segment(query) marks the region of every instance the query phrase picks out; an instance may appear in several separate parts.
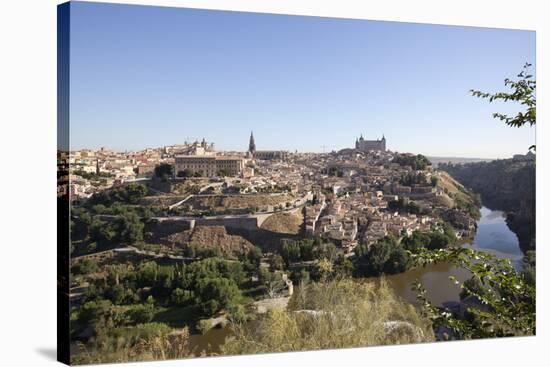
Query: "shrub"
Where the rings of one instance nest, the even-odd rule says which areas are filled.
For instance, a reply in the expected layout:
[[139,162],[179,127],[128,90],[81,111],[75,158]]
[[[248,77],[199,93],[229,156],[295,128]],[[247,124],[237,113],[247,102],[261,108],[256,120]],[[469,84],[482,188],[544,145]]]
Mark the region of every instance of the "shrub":
[[199,333],[203,335],[207,333],[213,327],[211,319],[202,319],[198,321],[196,325],[196,328]]

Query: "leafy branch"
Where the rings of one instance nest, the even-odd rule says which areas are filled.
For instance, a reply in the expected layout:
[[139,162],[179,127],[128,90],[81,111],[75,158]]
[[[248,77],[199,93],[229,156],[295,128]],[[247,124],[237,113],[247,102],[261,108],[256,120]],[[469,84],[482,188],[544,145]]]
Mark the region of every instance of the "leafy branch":
[[417,281],[413,288],[418,292],[418,299],[424,307],[426,313],[436,327],[441,326],[448,328],[454,332],[458,338],[465,339],[527,335],[532,335],[536,333],[535,300],[535,285],[525,280],[523,275],[516,272],[509,259],[498,259],[489,254],[465,248],[448,248],[435,251],[422,249],[415,253],[411,253],[411,258],[419,265],[424,265],[443,262],[467,269],[484,287],[485,291],[481,292],[467,282],[461,283],[455,277],[450,277],[451,281],[462,289],[465,294],[475,296],[483,307],[471,307],[467,309],[468,316],[461,319],[451,313],[434,306],[427,298],[427,293],[421,283]]
[[[518,112],[515,116],[511,116],[501,113],[493,113],[493,117],[502,121],[506,124],[513,127],[520,127],[526,124],[532,126],[536,124],[536,82],[533,77],[529,72],[530,63],[526,63],[521,71],[517,76],[518,80],[505,79],[504,84],[511,89],[511,92],[488,93],[475,90],[470,90],[471,94],[476,97],[487,99],[491,102],[499,100],[506,102],[511,101],[515,101],[526,107],[524,112]],[[534,145],[529,148],[535,148]]]

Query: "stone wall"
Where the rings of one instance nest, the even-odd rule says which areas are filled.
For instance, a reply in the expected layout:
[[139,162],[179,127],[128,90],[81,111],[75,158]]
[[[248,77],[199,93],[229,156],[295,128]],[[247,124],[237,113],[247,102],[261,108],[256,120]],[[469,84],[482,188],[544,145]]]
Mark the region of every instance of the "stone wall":
[[172,234],[181,232],[187,230],[193,229],[195,225],[195,219],[187,219],[175,218],[173,219],[165,219],[161,221],[157,220],[152,220],[147,223],[145,227],[145,232],[152,232],[158,235],[163,236],[167,236]]

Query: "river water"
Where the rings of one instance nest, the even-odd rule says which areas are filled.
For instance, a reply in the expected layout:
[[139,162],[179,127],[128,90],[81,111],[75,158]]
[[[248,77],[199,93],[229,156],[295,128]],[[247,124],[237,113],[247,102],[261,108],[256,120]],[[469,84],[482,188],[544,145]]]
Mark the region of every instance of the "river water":
[[[444,302],[459,300],[460,288],[448,279],[452,275],[462,282],[469,277],[469,272],[463,269],[456,268],[448,264],[441,263],[421,268],[416,268],[407,272],[385,277],[398,296],[416,304],[416,293],[410,289],[415,280],[420,280],[427,291],[427,298],[435,305],[440,305]],[[494,211],[485,207],[481,208],[481,217],[477,224],[478,226],[476,234],[472,243],[467,243],[462,246],[488,252],[498,257],[511,259],[516,269],[520,269],[523,256],[517,236],[507,227],[504,213],[500,211]]]

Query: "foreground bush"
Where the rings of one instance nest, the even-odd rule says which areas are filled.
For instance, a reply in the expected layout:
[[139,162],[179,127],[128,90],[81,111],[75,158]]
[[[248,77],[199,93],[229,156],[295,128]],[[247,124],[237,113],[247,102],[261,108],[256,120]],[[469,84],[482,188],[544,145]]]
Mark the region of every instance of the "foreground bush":
[[159,360],[185,358],[191,356],[189,345],[189,333],[187,328],[175,333],[171,332],[170,328],[163,324],[154,323],[139,325],[132,328],[121,328],[112,330],[108,335],[101,335],[95,341],[95,345],[91,350],[82,346],[83,351],[71,359],[71,364],[88,364],[109,363]]
[[235,336],[227,340],[223,348],[223,354],[242,354],[268,352],[280,352],[370,346],[425,342],[433,341],[434,338],[430,322],[420,317],[413,306],[397,299],[383,280],[380,284],[345,279],[326,283],[314,283],[297,288],[286,310],[277,310],[269,312],[265,317],[252,324],[233,324]]
[[418,292],[418,298],[421,302],[425,313],[432,321],[435,327],[440,327],[449,331],[443,336],[448,339],[470,339],[536,335],[536,288],[534,275],[535,269],[535,261],[534,254],[529,254],[524,261],[525,272],[518,273],[514,268],[509,259],[499,259],[487,253],[466,248],[449,248],[436,251],[421,250],[411,255],[416,265],[423,265],[441,262],[450,264],[468,270],[471,274],[471,278],[462,283],[453,277],[449,278],[456,286],[460,287],[463,298],[470,296],[477,300],[478,306],[468,308],[468,317],[460,318],[444,309],[435,306],[428,300],[427,292],[420,282],[416,283],[415,287]]

